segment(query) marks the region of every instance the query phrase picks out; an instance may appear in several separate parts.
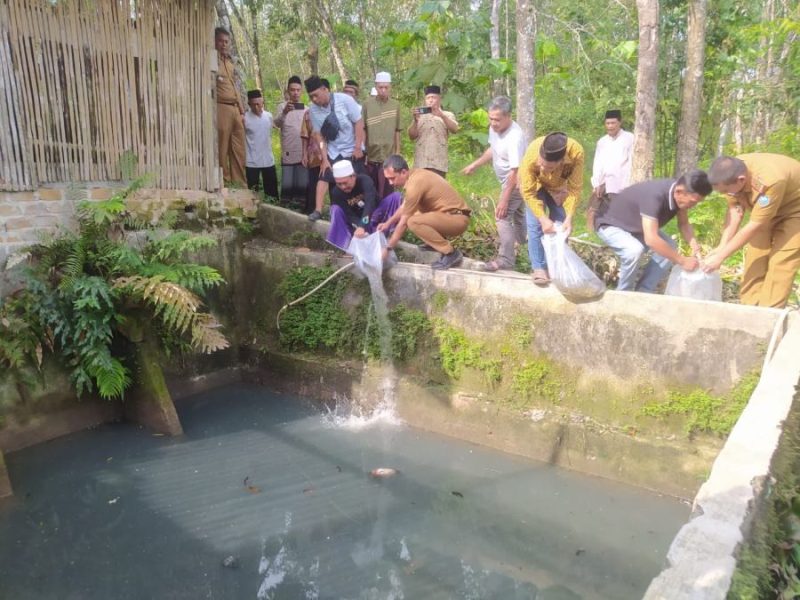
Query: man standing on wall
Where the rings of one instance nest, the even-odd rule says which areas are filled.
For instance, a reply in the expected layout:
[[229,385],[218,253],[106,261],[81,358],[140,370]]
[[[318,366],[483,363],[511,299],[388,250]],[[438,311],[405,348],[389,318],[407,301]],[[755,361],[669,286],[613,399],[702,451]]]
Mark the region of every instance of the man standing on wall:
[[260,90],[252,90],[247,92],[248,102],[250,109],[245,115],[244,120],[246,140],[246,174],[248,187],[253,190],[263,190],[266,195],[278,200],[277,177],[271,139],[273,123],[272,115],[264,109],[264,101]]
[[434,85],[424,88],[426,106],[412,109],[413,120],[408,129],[408,133],[411,140],[416,142],[415,147],[414,168],[428,169],[445,178],[449,167],[448,152],[448,138],[451,133],[455,133],[460,129],[454,114],[441,108],[441,87]]
[[216,80],[216,95],[218,142],[219,159],[225,181],[232,181],[244,187],[246,185],[244,168],[245,158],[245,140],[243,118],[245,111],[241,93],[241,84],[236,73],[234,62],[230,55],[230,33],[219,26],[215,31],[215,45],[218,55],[218,68]]
[[372,178],[378,193],[378,198],[382,199],[394,191],[391,185],[386,184],[383,169],[383,163],[389,155],[400,153],[400,106],[398,101],[390,98],[391,88],[391,75],[387,72],[378,72],[375,77],[376,97],[369,97],[363,104],[363,115],[365,126],[367,153],[367,172]]
[[[784,307],[791,293],[794,280],[800,266],[800,162],[787,156],[764,153],[753,153],[732,157],[724,156],[715,160],[709,171],[709,179],[715,190],[728,195],[728,210],[720,244],[703,262],[704,270],[711,271],[718,269],[723,261],[746,244],[745,266],[740,289],[741,303],[769,307]],[[740,229],[744,213],[750,210],[749,222]]]
[[599,139],[595,151],[591,181],[593,189],[587,219],[588,229],[594,229],[593,222],[597,210],[601,204],[612,201],[615,195],[627,187],[630,183],[634,135],[622,128],[621,110],[614,109],[606,112],[604,123],[606,135]]
[[406,228],[443,255],[430,266],[438,271],[459,265],[463,257],[460,251],[454,248],[448,239],[461,235],[468,227],[471,211],[459,194],[445,179],[426,169],[409,169],[407,162],[401,155],[390,155],[384,163],[385,177],[396,188],[403,188],[404,192],[402,204],[394,216],[377,227],[377,231],[390,231],[395,228],[388,241],[386,254],[397,246]]
[[274,126],[280,130],[281,152],[281,196],[284,202],[298,202],[302,205],[306,200],[308,181],[308,173],[306,167],[302,164],[303,152],[303,143],[301,132],[305,108],[301,101],[302,87],[302,81],[297,75],[289,78],[286,90],[287,100],[279,104],[274,122]]
[[[700,248],[688,218],[688,211],[705,198],[712,190],[705,171],[695,170],[687,173],[678,179],[662,179],[633,184],[618,194],[613,201],[600,207],[596,216],[597,234],[620,258],[618,291],[639,291],[653,293],[674,262],[687,271],[697,270]],[[676,243],[661,229],[676,216],[681,234],[695,256],[682,256],[676,248]],[[636,277],[641,256],[648,249],[652,251],[652,257],[638,281]]]
[[527,146],[522,129],[512,118],[512,104],[510,99],[504,96],[500,96],[493,99],[488,109],[490,125],[489,138],[489,146],[481,156],[462,170],[462,174],[470,175],[479,167],[491,161],[501,186],[500,197],[495,209],[495,215],[499,239],[499,250],[497,258],[484,264],[483,270],[514,269],[516,253],[515,245],[524,243],[526,238],[526,227],[525,204],[518,188],[518,170]]
[[341,160],[348,160],[352,162],[357,173],[363,165],[364,126],[360,107],[351,96],[343,93],[332,93],[319,77],[313,76],[305,80],[306,90],[312,102],[308,112],[312,129],[312,138],[319,146],[322,156],[320,170],[320,182],[317,186],[316,206],[314,211],[309,216],[310,221],[320,220],[326,188],[323,184],[334,186],[334,179],[331,173],[331,165]]
[[527,149],[520,167],[520,191],[528,207],[527,214],[528,246],[533,282],[538,285],[547,285],[550,280],[543,246],[541,241],[543,234],[555,232],[554,221],[562,221],[564,230],[570,235],[573,214],[580,198],[583,180],[584,150],[578,142],[561,132],[555,132],[534,140]]

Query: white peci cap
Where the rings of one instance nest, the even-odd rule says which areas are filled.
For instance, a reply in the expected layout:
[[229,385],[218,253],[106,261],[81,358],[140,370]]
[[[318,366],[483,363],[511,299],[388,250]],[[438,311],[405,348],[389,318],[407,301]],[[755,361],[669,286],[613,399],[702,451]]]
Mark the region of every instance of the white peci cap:
[[347,177],[354,174],[354,169],[352,163],[348,160],[342,160],[337,162],[332,165],[332,171],[334,178],[342,178]]
[[376,74],[375,79],[375,83],[391,83],[391,75],[387,72],[380,72]]

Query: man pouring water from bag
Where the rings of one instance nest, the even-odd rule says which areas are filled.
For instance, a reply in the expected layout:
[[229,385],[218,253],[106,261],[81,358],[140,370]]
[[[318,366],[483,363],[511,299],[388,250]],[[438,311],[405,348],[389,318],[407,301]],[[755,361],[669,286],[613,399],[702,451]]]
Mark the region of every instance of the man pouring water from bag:
[[[618,256],[620,261],[618,290],[654,292],[674,262],[687,271],[695,271],[699,265],[698,259],[700,247],[688,218],[688,211],[705,198],[712,190],[706,173],[700,170],[692,170],[677,179],[660,179],[635,184],[621,191],[611,203],[607,203],[600,208],[595,218],[597,234]],[[679,253],[674,241],[661,229],[677,215],[680,234],[690,247],[693,256],[684,256]],[[649,249],[653,255],[637,281],[638,264],[643,253]]]

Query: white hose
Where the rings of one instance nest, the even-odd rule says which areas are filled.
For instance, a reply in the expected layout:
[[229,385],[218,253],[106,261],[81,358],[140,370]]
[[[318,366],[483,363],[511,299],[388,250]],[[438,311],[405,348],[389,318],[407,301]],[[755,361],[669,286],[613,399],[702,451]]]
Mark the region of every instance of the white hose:
[[354,262],[350,262],[337,270],[322,282],[314,288],[311,291],[287,304],[282,307],[277,314],[276,319],[276,325],[280,335],[280,318],[283,311],[292,306],[301,302],[312,295],[333,279],[338,275],[351,268],[356,264]]

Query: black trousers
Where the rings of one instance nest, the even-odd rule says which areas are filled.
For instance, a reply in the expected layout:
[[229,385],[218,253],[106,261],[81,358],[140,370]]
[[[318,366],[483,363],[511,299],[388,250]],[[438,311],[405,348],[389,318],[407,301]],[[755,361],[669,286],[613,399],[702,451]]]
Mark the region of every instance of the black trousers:
[[[263,190],[266,195],[274,198],[279,199],[276,167],[274,166],[261,168],[251,167],[246,167],[246,174],[247,184],[250,189],[256,191]],[[260,182],[263,181],[263,188]]]

